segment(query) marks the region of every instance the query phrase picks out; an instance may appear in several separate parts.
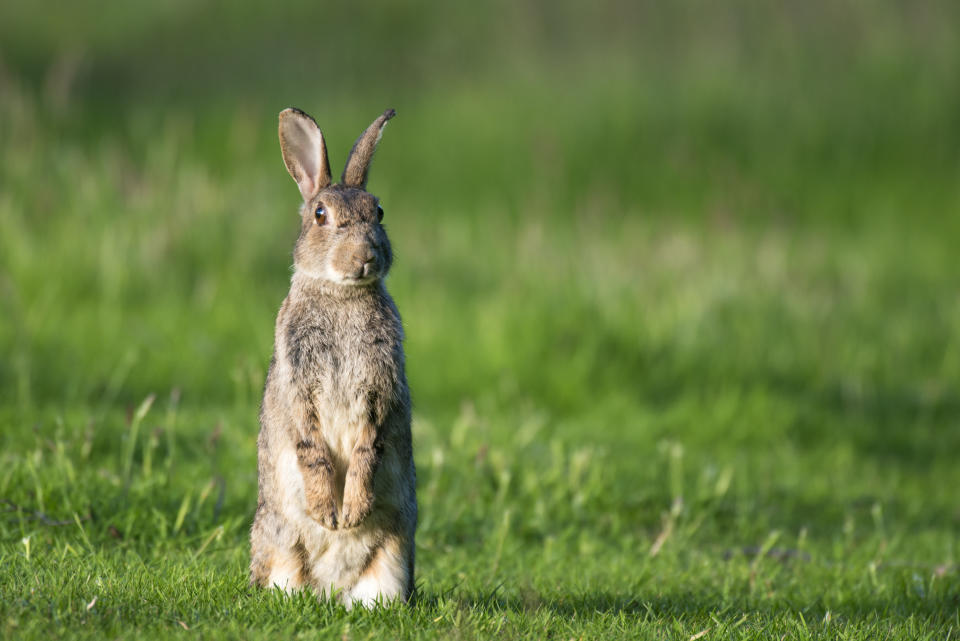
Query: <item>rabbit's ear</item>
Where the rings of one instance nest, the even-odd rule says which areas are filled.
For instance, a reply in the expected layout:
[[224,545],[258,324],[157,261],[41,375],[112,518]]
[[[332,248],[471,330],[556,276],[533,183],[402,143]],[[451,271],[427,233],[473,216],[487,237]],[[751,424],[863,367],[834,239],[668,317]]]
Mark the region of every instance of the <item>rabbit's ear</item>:
[[368,169],[385,125],[396,113],[393,109],[388,109],[372,123],[356,141],[349,156],[340,181],[345,185],[354,187],[365,188],[367,180]]
[[314,120],[307,114],[295,108],[287,108],[279,114],[279,138],[284,162],[290,174],[296,182],[305,201],[309,201],[331,183],[331,174],[323,135]]

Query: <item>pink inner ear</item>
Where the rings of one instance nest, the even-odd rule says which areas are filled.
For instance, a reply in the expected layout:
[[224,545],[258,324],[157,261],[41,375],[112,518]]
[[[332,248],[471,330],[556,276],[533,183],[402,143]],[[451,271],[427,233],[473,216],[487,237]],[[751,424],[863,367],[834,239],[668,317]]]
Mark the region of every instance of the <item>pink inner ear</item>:
[[305,202],[313,198],[317,194],[316,183],[312,179],[305,177],[298,184],[301,194]]
[[316,135],[305,130],[304,123],[298,122],[293,127],[290,153],[291,151],[299,176],[295,177],[305,201],[315,195],[317,182],[319,150],[317,144]]
[[281,122],[281,146],[288,170],[297,183],[303,199],[307,201],[314,197],[320,188],[324,172],[326,172],[324,143],[320,131],[313,122],[299,115],[292,114],[284,117]]

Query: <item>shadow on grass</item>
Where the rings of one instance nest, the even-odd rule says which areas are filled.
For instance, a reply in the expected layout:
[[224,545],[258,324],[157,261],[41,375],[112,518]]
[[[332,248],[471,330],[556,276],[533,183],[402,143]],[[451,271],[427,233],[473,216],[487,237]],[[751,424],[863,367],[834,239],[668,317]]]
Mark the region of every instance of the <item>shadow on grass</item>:
[[936,598],[895,598],[887,600],[869,597],[827,607],[822,602],[798,603],[786,597],[778,600],[754,600],[746,598],[692,593],[645,595],[632,595],[604,592],[554,597],[543,596],[533,592],[514,598],[472,593],[448,596],[420,592],[413,597],[413,604],[433,610],[440,609],[442,602],[454,601],[463,609],[488,613],[511,613],[533,616],[544,613],[574,620],[587,620],[624,615],[644,621],[687,619],[700,617],[733,623],[746,615],[763,619],[775,619],[791,614],[802,614],[804,621],[820,624],[826,620],[867,622],[883,620],[888,622],[919,618],[931,624],[948,624],[955,621],[960,603],[960,593]]

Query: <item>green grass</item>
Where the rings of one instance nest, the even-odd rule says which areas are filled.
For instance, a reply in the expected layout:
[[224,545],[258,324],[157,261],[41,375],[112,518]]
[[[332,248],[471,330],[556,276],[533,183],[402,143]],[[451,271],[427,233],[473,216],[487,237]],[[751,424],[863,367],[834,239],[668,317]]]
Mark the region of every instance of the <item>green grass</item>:
[[[0,635],[4,638],[190,636],[209,638],[349,638],[951,639],[960,636],[960,260],[960,87],[956,6],[812,5],[808,14],[742,0],[724,9],[679,3],[653,9],[610,1],[587,14],[568,2],[549,13],[524,3],[408,11],[378,2],[356,14],[321,14],[299,2],[277,15],[237,10],[221,25],[222,6],[168,3],[134,12],[93,2],[103,21],[11,2],[0,21],[0,362]],[[355,136],[387,105],[398,109],[379,150],[369,187],[383,200],[397,258],[388,282],[405,320],[419,480],[418,595],[413,604],[368,612],[248,588],[246,538],[255,505],[256,416],[277,308],[287,290],[298,193],[282,166],[275,136],[276,112],[292,103],[319,120],[337,170]],[[316,49],[328,76],[290,59]],[[362,54],[349,53],[360,34],[372,37]]]

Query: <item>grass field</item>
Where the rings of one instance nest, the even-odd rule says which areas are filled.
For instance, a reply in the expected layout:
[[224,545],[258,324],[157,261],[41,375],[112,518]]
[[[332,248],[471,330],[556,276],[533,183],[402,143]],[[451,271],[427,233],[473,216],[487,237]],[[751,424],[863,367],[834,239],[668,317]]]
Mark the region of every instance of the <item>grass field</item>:
[[[92,1],[53,12],[17,0],[0,13],[0,638],[344,638],[952,639],[960,637],[960,291],[960,14],[953,3],[772,6],[743,0],[728,5],[601,3],[588,13],[575,3],[396,7],[385,2],[325,15],[299,0],[274,14],[210,4],[164,3],[141,7]],[[383,201],[397,259],[388,283],[405,320],[419,482],[418,594],[413,604],[367,612],[247,587],[247,535],[255,506],[257,413],[277,308],[287,290],[299,194],[281,165],[275,113],[292,103],[312,113],[322,125],[337,172],[355,135],[386,107],[397,108],[374,165],[370,187]]]

